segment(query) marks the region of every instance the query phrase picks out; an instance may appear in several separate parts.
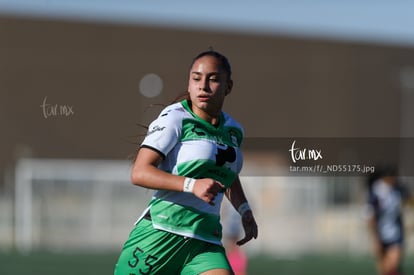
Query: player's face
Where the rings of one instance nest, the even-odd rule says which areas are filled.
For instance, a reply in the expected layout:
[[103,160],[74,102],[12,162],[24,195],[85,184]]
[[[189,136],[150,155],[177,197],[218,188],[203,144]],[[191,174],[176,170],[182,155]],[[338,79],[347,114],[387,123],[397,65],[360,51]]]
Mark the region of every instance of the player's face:
[[222,68],[220,61],[216,58],[212,56],[204,56],[195,61],[190,71],[188,89],[192,103],[192,107],[193,111],[202,118],[209,117],[216,117],[220,114],[224,101],[225,96],[231,91],[232,86],[232,82],[228,77],[226,73]]

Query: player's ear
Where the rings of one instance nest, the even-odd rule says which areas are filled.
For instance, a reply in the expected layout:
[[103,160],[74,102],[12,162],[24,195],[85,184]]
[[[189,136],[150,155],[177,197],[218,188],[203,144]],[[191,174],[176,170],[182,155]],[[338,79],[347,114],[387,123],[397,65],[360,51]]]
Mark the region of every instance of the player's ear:
[[228,85],[226,92],[225,90],[225,94],[226,96],[231,93],[233,85],[233,81],[230,79],[227,84],[227,87]]

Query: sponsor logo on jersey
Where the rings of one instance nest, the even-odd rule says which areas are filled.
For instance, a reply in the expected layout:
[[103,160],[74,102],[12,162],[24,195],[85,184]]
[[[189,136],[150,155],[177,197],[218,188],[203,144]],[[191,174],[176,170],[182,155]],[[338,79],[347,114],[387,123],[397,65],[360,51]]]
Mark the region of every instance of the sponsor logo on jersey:
[[157,125],[155,125],[148,133],[147,135],[150,135],[158,131],[162,131],[166,128],[165,126],[161,127]]

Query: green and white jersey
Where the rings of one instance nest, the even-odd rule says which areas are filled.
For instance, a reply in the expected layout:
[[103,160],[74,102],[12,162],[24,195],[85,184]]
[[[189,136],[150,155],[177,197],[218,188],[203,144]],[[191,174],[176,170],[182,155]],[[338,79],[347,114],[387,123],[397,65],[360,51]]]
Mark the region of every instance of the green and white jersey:
[[[197,179],[206,178],[212,178],[222,183],[227,189],[234,182],[242,167],[242,156],[240,148],[243,137],[243,128],[227,114],[222,111],[218,126],[214,126],[203,120],[193,113],[187,100],[167,106],[160,114],[158,118],[150,124],[148,132],[141,146],[153,149],[160,153],[164,158],[159,168],[173,174]],[[225,193],[219,193],[215,199],[215,206],[211,206],[191,193],[157,190],[149,203],[153,226],[156,228],[184,236],[194,238],[221,245],[222,229],[220,222],[220,206]]]

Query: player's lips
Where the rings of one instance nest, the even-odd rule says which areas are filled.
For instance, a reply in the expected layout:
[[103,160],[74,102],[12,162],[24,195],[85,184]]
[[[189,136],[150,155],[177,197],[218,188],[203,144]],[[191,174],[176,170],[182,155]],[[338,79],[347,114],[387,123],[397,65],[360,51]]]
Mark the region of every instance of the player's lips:
[[201,101],[206,101],[210,100],[211,97],[208,95],[200,95],[196,97]]

